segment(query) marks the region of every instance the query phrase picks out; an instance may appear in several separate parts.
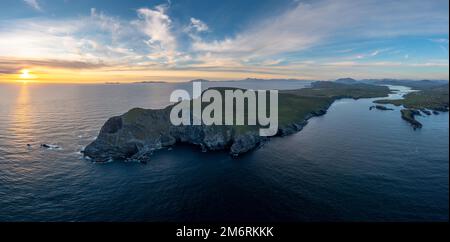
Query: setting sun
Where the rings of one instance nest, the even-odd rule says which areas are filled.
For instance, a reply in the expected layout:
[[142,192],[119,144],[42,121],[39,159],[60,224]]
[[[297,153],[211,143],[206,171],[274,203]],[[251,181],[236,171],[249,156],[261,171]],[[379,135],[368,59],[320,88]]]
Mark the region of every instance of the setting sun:
[[37,76],[33,74],[32,73],[29,69],[23,69],[19,72],[22,73],[19,75],[19,79],[18,81],[23,83],[27,83],[32,81],[37,78]]
[[20,76],[21,79],[29,79],[33,76],[30,75],[30,71],[26,69],[25,69],[21,71],[22,74]]

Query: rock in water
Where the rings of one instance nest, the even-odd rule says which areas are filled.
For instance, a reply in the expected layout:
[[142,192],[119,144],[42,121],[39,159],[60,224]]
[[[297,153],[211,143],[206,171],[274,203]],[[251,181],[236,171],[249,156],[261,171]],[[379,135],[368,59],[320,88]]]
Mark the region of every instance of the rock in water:
[[431,115],[431,112],[429,110],[423,109],[422,108],[421,112],[427,115]]
[[57,145],[49,144],[41,144],[40,147],[43,148],[50,150],[61,150],[61,147]]
[[420,117],[420,112],[416,110],[410,109],[402,109],[401,112],[401,117],[405,120],[411,124],[414,129],[421,128],[422,126],[422,124],[415,119],[415,116],[419,115]]
[[372,106],[368,109],[370,110],[374,109],[374,108],[378,110],[386,111],[390,110],[394,110],[395,109],[384,107],[386,106],[380,105],[374,105],[376,106]]

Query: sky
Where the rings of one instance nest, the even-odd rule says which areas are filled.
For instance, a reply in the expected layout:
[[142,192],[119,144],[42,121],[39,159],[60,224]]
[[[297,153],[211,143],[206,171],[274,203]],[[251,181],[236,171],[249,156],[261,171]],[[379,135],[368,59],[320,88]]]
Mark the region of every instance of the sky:
[[76,83],[156,81],[185,81],[199,78],[213,80],[235,80],[249,78],[290,78],[312,80],[330,80],[345,77],[360,79],[376,78],[415,79],[449,79],[449,0],[241,0],[132,0],[128,1],[110,0],[1,0],[0,5],[0,82],[14,82],[18,81]]

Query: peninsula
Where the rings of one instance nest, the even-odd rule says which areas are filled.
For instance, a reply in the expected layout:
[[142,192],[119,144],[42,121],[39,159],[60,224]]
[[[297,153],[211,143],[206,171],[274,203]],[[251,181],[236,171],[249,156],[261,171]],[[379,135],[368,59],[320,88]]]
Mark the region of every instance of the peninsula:
[[[199,146],[205,151],[212,150],[228,150],[231,155],[237,156],[256,148],[270,139],[259,135],[258,131],[260,127],[256,125],[231,126],[217,125],[187,125],[173,126],[170,121],[170,112],[175,104],[162,109],[154,110],[150,109],[134,108],[122,115],[110,118],[102,127],[96,140],[87,146],[84,151],[84,156],[96,162],[104,162],[114,160],[131,160],[146,162],[154,151],[180,143],[187,143]],[[310,87],[300,89],[279,91],[278,119],[279,123],[276,136],[283,136],[292,134],[301,130],[311,117],[324,115],[331,104],[337,99],[348,98],[356,99],[365,98],[378,98],[387,97],[391,92],[387,85],[397,85],[402,84],[416,90],[397,100],[387,99],[380,99],[373,102],[380,104],[391,104],[404,107],[400,112],[402,118],[411,124],[414,129],[421,128],[422,124],[414,118],[422,113],[429,115],[449,111],[448,83],[444,84],[439,81],[418,81],[372,80],[354,81],[348,77],[334,82],[324,81],[313,82]],[[381,110],[393,110],[381,105],[369,107]],[[225,89],[229,90],[234,88],[215,87],[223,95]]]
[[[253,125],[236,126],[200,125],[173,126],[170,121],[170,112],[174,104],[165,108],[156,110],[137,108],[132,109],[123,115],[110,118],[103,126],[96,140],[87,146],[84,151],[84,156],[89,158],[96,162],[104,162],[112,160],[133,160],[145,162],[155,150],[172,146],[178,143],[187,143],[200,146],[204,150],[228,150],[232,156],[237,156],[256,148],[268,140],[270,138],[259,136],[258,126]],[[362,83],[350,84],[345,84],[333,82],[324,82],[320,81],[312,83],[311,87],[302,89],[279,91],[278,119],[279,123],[277,136],[284,136],[300,131],[311,117],[323,115],[335,100],[343,98],[351,98],[355,99],[366,98],[387,97],[390,92],[389,87]],[[214,88],[221,91],[225,88]]]

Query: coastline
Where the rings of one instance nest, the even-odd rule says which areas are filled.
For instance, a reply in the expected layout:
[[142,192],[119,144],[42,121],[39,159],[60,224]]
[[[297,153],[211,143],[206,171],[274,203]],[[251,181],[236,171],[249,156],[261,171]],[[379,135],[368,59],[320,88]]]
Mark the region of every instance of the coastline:
[[[134,160],[146,163],[154,151],[180,143],[186,143],[200,146],[204,151],[227,150],[234,157],[255,149],[266,142],[271,138],[260,136],[257,130],[258,126],[225,126],[213,125],[209,126],[203,125],[194,126],[186,125],[175,126],[170,123],[169,114],[173,104],[163,109],[150,110],[135,108],[122,115],[111,118],[104,124],[97,139],[86,147],[83,155],[96,162],[102,162],[114,160]],[[286,136],[301,131],[310,118],[324,115],[335,100],[346,98],[358,99],[363,98],[386,97],[391,91],[386,87],[364,84],[351,85],[325,82],[316,82],[312,87],[295,90],[281,91],[279,97],[279,126],[276,136]]]

